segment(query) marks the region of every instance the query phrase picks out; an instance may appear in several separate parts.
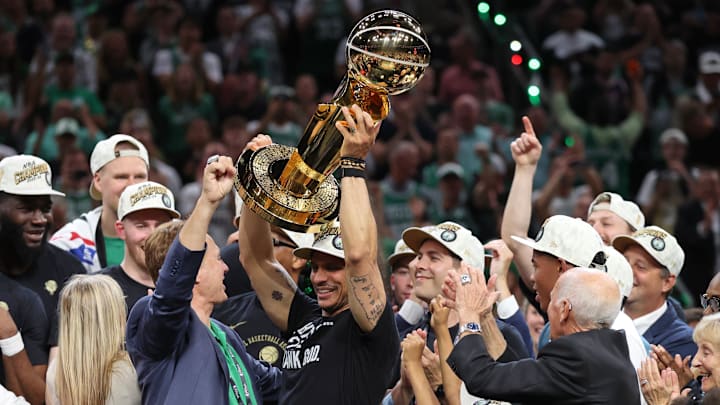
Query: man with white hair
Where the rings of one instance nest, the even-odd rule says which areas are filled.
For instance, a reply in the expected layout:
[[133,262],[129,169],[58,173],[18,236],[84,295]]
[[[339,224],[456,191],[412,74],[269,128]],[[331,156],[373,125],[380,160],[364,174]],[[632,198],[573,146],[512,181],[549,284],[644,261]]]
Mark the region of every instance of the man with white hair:
[[[552,328],[553,341],[539,351],[537,359],[525,359],[505,364],[494,361],[489,354],[482,329],[472,328],[463,332],[448,359],[449,365],[464,382],[471,394],[491,399],[532,404],[628,404],[641,402],[635,370],[628,358],[627,344],[622,333],[608,329],[620,310],[622,300],[617,283],[606,273],[595,269],[575,268],[562,274],[553,288],[548,306],[548,314]],[[461,274],[452,274],[457,285],[456,306],[461,322],[478,325],[483,317],[491,313],[498,294],[487,290],[483,274],[476,269],[468,268]]]

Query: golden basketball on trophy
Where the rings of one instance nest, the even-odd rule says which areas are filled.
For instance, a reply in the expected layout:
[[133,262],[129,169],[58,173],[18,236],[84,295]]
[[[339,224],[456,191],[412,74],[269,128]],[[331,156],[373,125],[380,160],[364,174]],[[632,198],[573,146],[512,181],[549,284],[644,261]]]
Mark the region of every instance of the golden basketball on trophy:
[[425,34],[417,21],[407,14],[392,10],[384,10],[370,14],[358,22],[349,35],[346,46],[347,72],[330,103],[319,104],[296,148],[283,145],[273,144],[254,151],[245,151],[238,160],[235,187],[245,204],[268,222],[289,230],[301,232],[317,232],[324,224],[332,222],[338,216],[340,192],[338,181],[331,175],[338,167],[343,136],[335,127],[336,121],[345,120],[340,107],[356,104],[376,121],[384,120],[390,109],[389,97],[410,90],[418,83],[430,61],[430,50]]

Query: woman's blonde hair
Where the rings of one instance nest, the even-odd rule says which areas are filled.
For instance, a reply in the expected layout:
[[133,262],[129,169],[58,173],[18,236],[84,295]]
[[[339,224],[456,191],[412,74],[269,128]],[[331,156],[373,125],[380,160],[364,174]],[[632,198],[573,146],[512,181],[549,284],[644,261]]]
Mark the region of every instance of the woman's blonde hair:
[[105,403],[110,391],[113,364],[118,360],[131,361],[125,349],[125,336],[127,311],[123,293],[116,281],[105,275],[75,275],[62,289],[59,301],[59,335],[56,383],[60,403],[66,405],[95,405]]
[[709,343],[714,347],[720,349],[720,313],[714,313],[716,314],[705,315],[700,321],[695,328],[693,335],[693,339],[697,344],[701,341]]

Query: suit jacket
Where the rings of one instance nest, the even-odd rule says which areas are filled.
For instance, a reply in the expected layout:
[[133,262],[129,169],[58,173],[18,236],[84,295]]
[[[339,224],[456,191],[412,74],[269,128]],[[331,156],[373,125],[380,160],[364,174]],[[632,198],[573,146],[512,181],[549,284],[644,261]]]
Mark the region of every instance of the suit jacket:
[[697,346],[693,339],[693,330],[684,322],[678,318],[677,314],[672,305],[666,305],[666,310],[660,318],[650,326],[643,336],[649,343],[657,345],[662,345],[671,355],[680,354],[682,358],[695,355],[697,351]]
[[714,276],[715,256],[716,255],[713,232],[709,231],[706,235],[702,235],[697,231],[697,226],[704,218],[705,214],[701,203],[697,200],[692,200],[678,208],[677,221],[675,228],[675,235],[685,254],[685,260],[680,277],[684,282],[693,295],[694,300],[698,300],[700,295],[704,293],[710,280]]
[[[138,301],[132,309],[128,320],[126,336],[127,349],[135,366],[144,404],[160,405],[167,404],[202,404],[225,405],[229,404],[230,375],[225,357],[208,327],[197,316],[191,307],[192,289],[205,251],[189,251],[176,238],[171,246],[161,269],[154,294]],[[258,361],[249,356],[242,341],[235,331],[213,320],[226,335],[228,344],[232,346],[247,369],[258,404],[262,404],[264,400],[276,400],[281,386],[281,372]]]
[[482,336],[478,334],[467,335],[457,343],[447,361],[456,374],[463,380],[471,394],[484,398],[529,404],[584,404],[633,404],[641,402],[636,373],[629,359],[627,344],[623,333],[608,329],[598,329],[565,336],[552,341],[539,351],[537,359],[527,359],[506,363],[495,362],[488,354]]

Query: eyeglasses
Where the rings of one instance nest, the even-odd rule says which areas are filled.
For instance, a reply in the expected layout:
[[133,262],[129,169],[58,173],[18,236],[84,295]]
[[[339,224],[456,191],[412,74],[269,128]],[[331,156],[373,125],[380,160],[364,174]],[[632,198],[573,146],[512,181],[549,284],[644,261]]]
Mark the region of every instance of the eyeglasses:
[[296,249],[298,247],[297,246],[280,240],[275,238],[272,238],[272,240],[273,246],[277,247],[284,246],[282,247],[287,247],[292,249]]
[[720,311],[720,297],[716,296],[708,296],[707,294],[703,294],[700,298],[701,306],[705,309],[710,308],[712,312],[716,312]]

